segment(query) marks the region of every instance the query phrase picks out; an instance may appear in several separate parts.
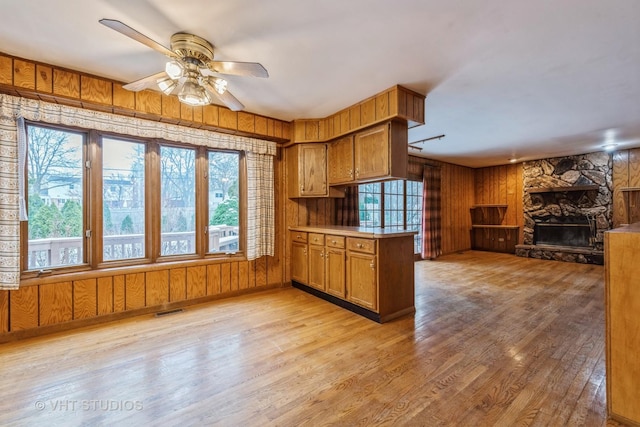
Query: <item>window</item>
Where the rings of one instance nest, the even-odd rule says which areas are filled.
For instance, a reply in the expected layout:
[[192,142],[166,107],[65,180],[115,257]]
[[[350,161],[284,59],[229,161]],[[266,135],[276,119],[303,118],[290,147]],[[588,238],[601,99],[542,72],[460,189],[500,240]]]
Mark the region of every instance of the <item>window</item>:
[[86,138],[86,134],[52,128],[28,125],[27,130],[28,147],[27,160],[28,216],[27,265],[29,269],[37,269],[84,264],[84,200],[83,187],[84,183],[83,150]]
[[108,261],[145,257],[145,144],[104,137],[102,141],[103,161],[102,169],[103,199],[102,219],[103,225],[103,260]]
[[209,252],[234,252],[238,250],[240,214],[239,205],[240,201],[239,192],[239,153],[219,152],[210,151],[208,155],[208,163],[209,189],[215,196],[209,199],[208,246]]
[[399,230],[401,230],[405,228],[404,215],[405,208],[404,201],[404,185],[405,181],[399,180],[390,181],[384,182],[384,227]]
[[419,232],[414,237],[414,253],[420,253],[422,238],[421,222],[422,218],[422,189],[423,185],[421,181],[414,181],[395,180],[382,183],[359,184],[359,200],[360,226],[367,228],[379,227],[403,230],[414,230]]
[[381,183],[371,183],[369,184],[363,184],[359,185],[359,204],[360,226],[369,228],[382,226],[381,218],[382,206]]
[[160,151],[161,165],[161,213],[161,255],[170,255],[195,253],[195,150],[168,146],[162,146]]
[[169,261],[177,258],[202,258],[240,254],[246,246],[241,242],[244,217],[241,212],[246,190],[243,153],[238,151],[222,151],[189,145],[103,134],[93,130],[82,131],[27,122],[28,151],[24,177],[27,189],[28,219],[21,223],[23,278],[32,277],[44,270],[62,274],[73,270]]

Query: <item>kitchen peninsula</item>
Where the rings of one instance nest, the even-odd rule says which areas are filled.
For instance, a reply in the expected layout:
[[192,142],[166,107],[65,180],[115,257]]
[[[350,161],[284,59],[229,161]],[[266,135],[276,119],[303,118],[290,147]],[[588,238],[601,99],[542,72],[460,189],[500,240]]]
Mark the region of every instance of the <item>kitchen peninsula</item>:
[[290,231],[292,285],[298,288],[380,323],[415,312],[414,301],[414,268],[413,241],[414,231],[338,226],[291,226]]

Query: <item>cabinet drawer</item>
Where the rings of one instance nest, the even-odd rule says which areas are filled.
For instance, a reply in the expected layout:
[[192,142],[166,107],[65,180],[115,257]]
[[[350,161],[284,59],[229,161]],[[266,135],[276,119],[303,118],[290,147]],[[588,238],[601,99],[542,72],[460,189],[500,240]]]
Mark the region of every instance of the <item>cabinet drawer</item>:
[[309,241],[308,239],[309,244],[317,245],[321,245],[324,246],[324,234],[314,233],[309,233]]
[[345,248],[345,237],[341,236],[337,236],[327,235],[326,238],[326,246],[336,248]]
[[302,232],[292,231],[291,234],[291,240],[294,242],[298,242],[307,243],[307,239],[308,237],[306,232]]
[[369,239],[357,238],[353,238],[349,237],[347,240],[347,249],[349,250],[367,253],[375,254],[376,252],[375,240]]

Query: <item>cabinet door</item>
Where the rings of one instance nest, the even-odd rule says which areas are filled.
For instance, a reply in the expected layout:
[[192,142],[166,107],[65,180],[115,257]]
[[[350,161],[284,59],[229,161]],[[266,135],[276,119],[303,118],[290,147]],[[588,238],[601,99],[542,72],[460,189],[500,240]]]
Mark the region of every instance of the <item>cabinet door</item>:
[[300,146],[299,157],[299,170],[300,196],[327,196],[326,149],[326,144],[304,144]]
[[387,176],[390,174],[389,141],[389,124],[385,124],[362,132],[356,133],[354,140],[354,156],[355,176],[356,180],[365,180],[374,178]]
[[376,256],[374,255],[359,253],[350,251],[348,254],[347,265],[347,298],[349,301],[374,311],[377,311],[377,269]]
[[291,253],[291,279],[306,285],[308,282],[308,267],[307,244],[293,241],[291,245],[292,248]]
[[330,185],[348,183],[354,181],[354,163],[353,140],[353,136],[349,135],[332,142],[328,144],[328,180]]
[[309,245],[309,257],[308,261],[309,271],[308,285],[323,291],[325,290],[325,261],[324,246]]
[[346,295],[345,291],[346,267],[345,263],[346,251],[343,249],[331,248],[327,248],[325,252],[326,276],[326,292],[337,297],[344,299]]

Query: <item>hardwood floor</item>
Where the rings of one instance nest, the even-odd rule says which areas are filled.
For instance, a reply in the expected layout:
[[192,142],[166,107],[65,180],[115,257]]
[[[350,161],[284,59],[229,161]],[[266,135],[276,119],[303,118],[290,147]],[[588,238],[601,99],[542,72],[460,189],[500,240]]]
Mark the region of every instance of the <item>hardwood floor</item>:
[[0,345],[2,376],[0,383],[0,425],[152,425],[297,426],[301,425],[538,426],[613,426],[619,424],[606,420],[604,346],[603,267],[536,260],[495,253],[471,251],[416,263],[416,314],[381,325],[290,287],[191,307],[183,312],[159,317],[147,316],[59,334]]

